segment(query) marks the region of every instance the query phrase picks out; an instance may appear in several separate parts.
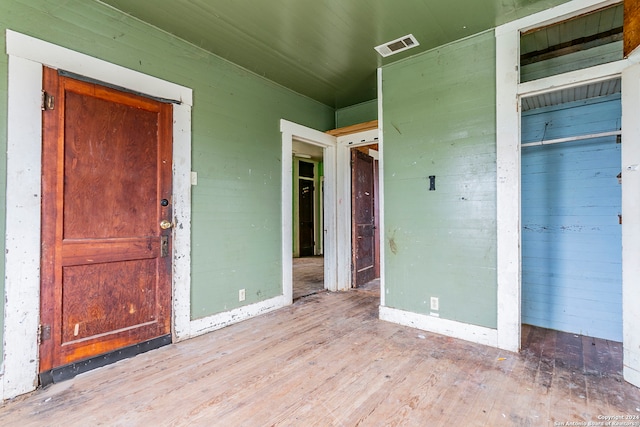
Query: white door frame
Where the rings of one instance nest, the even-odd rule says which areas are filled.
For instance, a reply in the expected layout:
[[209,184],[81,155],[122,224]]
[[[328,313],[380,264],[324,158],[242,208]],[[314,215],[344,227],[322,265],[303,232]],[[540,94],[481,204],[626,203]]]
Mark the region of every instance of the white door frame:
[[[351,269],[352,259],[352,232],[351,228],[352,222],[351,189],[351,149],[357,147],[379,143],[379,133],[378,129],[365,131],[338,137],[337,142],[338,199],[343,202],[339,205],[337,231],[339,236],[343,236],[338,245],[338,258],[345,261],[339,266],[338,273],[338,282],[343,285],[339,290],[346,290],[352,288],[352,273]],[[383,185],[379,185],[379,210],[383,211],[383,206],[381,194]],[[381,249],[377,248],[379,260],[382,266]],[[380,229],[382,229],[382,222],[380,222]],[[380,161],[378,166],[380,170]],[[378,178],[380,182],[380,174]]]
[[173,229],[173,267],[172,330],[175,340],[188,337],[191,332],[190,309],[191,137],[191,117],[192,95],[191,89],[147,75],[22,34],[6,30],[6,45],[8,60],[7,160],[5,258],[5,304],[3,362],[0,371],[0,395],[2,399],[8,399],[36,389],[39,363],[37,337],[40,314],[41,150],[42,144],[40,103],[43,65],[56,69],[61,69],[151,96],[176,101],[173,105],[173,182],[174,222],[180,226]]
[[[282,277],[285,304],[291,304],[293,292],[292,267],[292,184],[293,162],[292,145],[294,139],[323,148],[324,186],[323,211],[324,267],[324,288],[330,291],[344,291],[351,288],[351,199],[350,151],[352,147],[372,144],[376,142],[381,143],[378,139],[379,132],[377,129],[344,136],[337,138],[331,135],[282,119],[280,125],[282,136]],[[382,210],[382,185],[380,185],[380,210]],[[382,270],[382,253],[380,256]],[[382,229],[382,217],[380,223]]]
[[520,101],[522,97],[622,77],[622,126],[623,134],[622,161],[623,169],[622,202],[623,220],[622,235],[624,379],[640,387],[640,337],[637,330],[640,320],[640,293],[639,286],[640,268],[636,261],[640,253],[640,208],[636,196],[640,191],[640,175],[634,172],[640,169],[640,129],[637,118],[640,114],[640,66],[636,65],[640,56],[638,52],[627,59],[523,83],[519,83],[519,49],[521,32],[558,22],[620,2],[619,0],[574,0],[544,11],[501,26],[496,29],[496,57],[497,204],[498,343],[498,347],[513,351],[520,349],[521,317],[521,224]]
[[623,297],[622,305],[623,309],[623,375],[625,380],[640,388],[640,264],[637,260],[640,255],[640,201],[639,195],[640,191],[640,64],[640,49],[636,50],[629,58],[634,64],[622,71],[622,127],[623,131],[622,158],[622,219],[622,251],[623,269],[622,273]]
[[293,139],[323,148],[324,188],[323,216],[324,264],[324,288],[334,292],[339,289],[337,277],[338,259],[336,255],[337,236],[336,229],[336,206],[337,202],[336,195],[336,137],[298,124],[281,118],[280,125],[280,130],[282,134],[282,148],[281,153],[282,171],[281,180],[282,184],[281,191],[282,259],[282,289],[285,305],[292,304],[293,294],[292,259],[293,254],[292,250],[293,220],[292,216],[293,190],[292,182],[293,166]]

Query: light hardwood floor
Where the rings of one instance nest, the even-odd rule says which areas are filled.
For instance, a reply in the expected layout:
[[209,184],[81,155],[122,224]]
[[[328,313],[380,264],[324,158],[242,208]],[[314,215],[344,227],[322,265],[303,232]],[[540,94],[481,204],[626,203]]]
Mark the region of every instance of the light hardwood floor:
[[0,409],[0,426],[273,426],[553,426],[555,422],[599,422],[599,416],[640,415],[640,390],[621,380],[620,344],[527,327],[523,331],[525,348],[519,355],[384,322],[377,319],[379,292],[369,287],[351,292],[318,294],[298,300],[294,305],[191,340],[171,345],[82,375],[6,403]]
[[293,258],[293,300],[320,292],[324,292],[324,260],[322,256],[314,256],[310,257],[301,257]]

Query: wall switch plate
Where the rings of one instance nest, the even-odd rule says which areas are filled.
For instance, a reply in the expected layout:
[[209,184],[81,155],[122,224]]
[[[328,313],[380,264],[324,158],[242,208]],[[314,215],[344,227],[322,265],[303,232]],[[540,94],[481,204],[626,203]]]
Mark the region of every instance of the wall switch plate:
[[431,297],[430,300],[430,308],[431,310],[438,311],[439,309],[439,298],[437,297]]
[[239,292],[239,301],[244,301],[246,297],[245,289],[240,289]]
[[197,185],[198,178],[197,177],[197,172],[193,171],[191,171],[191,185],[195,186],[196,185]]

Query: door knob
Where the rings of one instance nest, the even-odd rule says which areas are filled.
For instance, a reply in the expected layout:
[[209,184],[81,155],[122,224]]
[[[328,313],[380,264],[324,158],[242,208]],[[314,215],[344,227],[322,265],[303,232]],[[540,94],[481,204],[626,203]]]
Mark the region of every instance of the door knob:
[[172,227],[172,223],[170,221],[166,220],[162,220],[160,223],[160,228],[164,230],[168,229]]

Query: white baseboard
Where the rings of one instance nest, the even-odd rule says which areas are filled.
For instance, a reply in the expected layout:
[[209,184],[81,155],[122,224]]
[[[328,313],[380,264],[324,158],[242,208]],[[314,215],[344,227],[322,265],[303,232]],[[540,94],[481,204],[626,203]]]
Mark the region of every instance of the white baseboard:
[[640,388],[640,371],[634,369],[630,367],[625,364],[623,367],[623,374],[624,380],[635,386]]
[[623,355],[622,364],[623,362],[622,372],[625,381],[632,384],[637,387],[640,387],[640,372],[637,368],[640,364],[640,353],[636,353],[627,348],[626,349],[623,344]]
[[203,318],[190,321],[189,335],[184,337],[177,337],[179,342],[184,339],[191,338],[220,329],[227,326],[246,320],[250,318],[276,310],[286,305],[285,297],[281,295],[267,300],[241,307],[225,312],[220,313]]
[[498,337],[497,330],[479,326],[450,320],[432,316],[405,311],[388,307],[381,306],[379,309],[379,318],[386,321],[435,333],[489,346],[498,347]]

